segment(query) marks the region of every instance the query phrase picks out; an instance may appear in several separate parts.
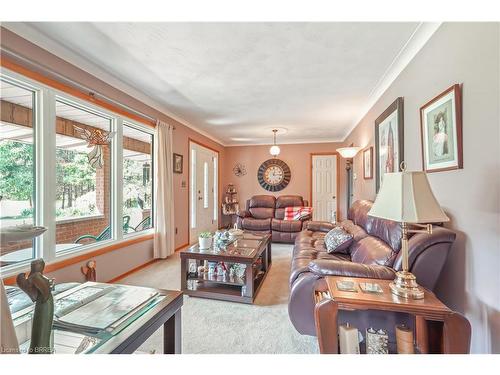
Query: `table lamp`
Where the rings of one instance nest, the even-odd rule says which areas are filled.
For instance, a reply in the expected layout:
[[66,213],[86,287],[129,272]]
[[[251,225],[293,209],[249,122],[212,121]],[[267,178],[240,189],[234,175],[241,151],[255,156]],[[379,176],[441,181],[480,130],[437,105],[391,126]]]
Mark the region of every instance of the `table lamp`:
[[[408,233],[417,233],[421,232],[432,234],[432,223],[450,221],[439,205],[431,189],[425,172],[407,172],[403,161],[401,168],[402,172],[384,174],[383,184],[368,215],[401,223],[402,231],[402,271],[397,272],[396,277],[390,285],[392,293],[401,297],[413,299],[422,299],[424,295],[423,289],[417,284],[416,277],[409,271],[408,256]],[[422,229],[409,229],[410,224]]]

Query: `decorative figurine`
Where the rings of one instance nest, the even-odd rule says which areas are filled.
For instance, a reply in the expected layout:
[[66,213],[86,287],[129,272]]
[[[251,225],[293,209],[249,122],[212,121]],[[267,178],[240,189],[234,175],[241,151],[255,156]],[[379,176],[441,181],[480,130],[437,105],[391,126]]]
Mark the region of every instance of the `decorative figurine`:
[[54,286],[54,280],[48,278],[43,275],[43,271],[45,266],[43,259],[38,259],[31,262],[31,270],[27,279],[24,273],[19,274],[16,279],[18,285],[31,299],[35,304],[29,353],[32,354],[49,354],[53,353],[53,343],[51,339],[52,331],[52,326],[54,314],[54,303],[52,294],[52,290]]
[[90,281],[95,282],[96,280],[96,262],[95,260],[91,260],[87,262],[86,266],[82,266],[81,269],[82,272],[85,276],[86,281]]
[[104,155],[102,147],[107,144],[108,146],[116,132],[106,132],[100,129],[94,129],[90,130],[76,126],[74,126],[75,131],[80,135],[87,141],[87,147],[92,149],[88,154],[88,160],[90,165],[94,168],[102,168],[104,164]]

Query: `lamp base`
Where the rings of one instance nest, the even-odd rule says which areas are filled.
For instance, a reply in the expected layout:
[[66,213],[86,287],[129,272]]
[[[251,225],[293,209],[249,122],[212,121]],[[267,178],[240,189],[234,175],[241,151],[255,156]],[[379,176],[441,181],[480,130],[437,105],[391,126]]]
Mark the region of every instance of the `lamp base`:
[[400,271],[396,273],[396,277],[393,282],[389,285],[392,292],[394,294],[401,297],[411,299],[424,299],[424,292],[422,288],[418,285],[416,281],[416,277],[410,272],[404,271]]

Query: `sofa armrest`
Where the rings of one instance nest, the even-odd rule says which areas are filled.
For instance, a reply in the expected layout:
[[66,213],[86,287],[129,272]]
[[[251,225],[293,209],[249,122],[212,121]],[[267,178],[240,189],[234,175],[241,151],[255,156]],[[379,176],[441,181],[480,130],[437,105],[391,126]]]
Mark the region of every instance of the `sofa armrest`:
[[[409,258],[409,264],[411,269],[415,261],[423,252],[432,247],[443,243],[451,245],[455,240],[456,233],[448,229],[437,226],[433,226],[433,234],[423,233],[416,233],[408,240]],[[402,269],[402,254],[399,253],[393,264],[393,268],[397,270]]]
[[390,267],[379,265],[368,265],[346,261],[340,261],[324,259],[319,259],[309,263],[309,270],[319,276],[341,276],[350,277],[371,278],[389,280],[394,279],[396,272]]
[[304,227],[303,229],[309,230],[315,232],[328,232],[336,226],[335,224],[329,222],[323,221],[306,221],[308,222],[304,222]]
[[242,218],[251,217],[251,215],[249,211],[245,210],[240,210],[236,213],[238,217]]
[[304,223],[306,222],[310,222],[312,218],[312,216],[310,215],[306,215],[308,216],[305,216],[299,219],[301,221]]

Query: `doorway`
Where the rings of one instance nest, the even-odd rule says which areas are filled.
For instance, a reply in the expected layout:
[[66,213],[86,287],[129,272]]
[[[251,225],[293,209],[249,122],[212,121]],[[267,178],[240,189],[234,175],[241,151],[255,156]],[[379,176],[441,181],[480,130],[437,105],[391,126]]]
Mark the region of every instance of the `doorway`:
[[338,188],[339,156],[335,153],[311,153],[311,204],[313,208],[313,220],[321,221],[336,222],[338,218]]
[[218,162],[219,158],[219,152],[192,140],[190,140],[189,145],[189,239],[190,244],[196,242],[200,233],[207,231],[213,232],[218,229],[218,190],[219,168]]

